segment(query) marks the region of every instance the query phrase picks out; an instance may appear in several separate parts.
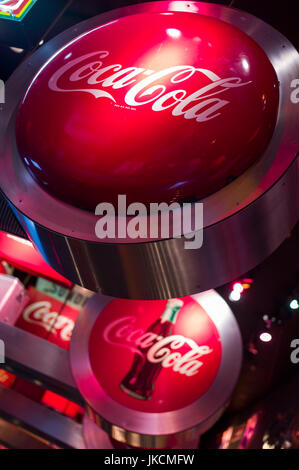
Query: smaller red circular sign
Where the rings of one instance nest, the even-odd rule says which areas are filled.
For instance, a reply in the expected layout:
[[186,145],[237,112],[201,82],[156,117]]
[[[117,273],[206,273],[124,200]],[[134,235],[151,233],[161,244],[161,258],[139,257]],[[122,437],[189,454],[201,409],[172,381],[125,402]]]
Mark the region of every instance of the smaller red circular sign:
[[97,380],[108,395],[119,403],[131,409],[151,413],[158,413],[178,410],[191,404],[207,391],[215,379],[221,362],[222,350],[220,335],[214,323],[204,309],[191,296],[180,299],[153,301],[141,301],[114,299],[103,309],[96,322],[90,335],[89,348],[90,363]]

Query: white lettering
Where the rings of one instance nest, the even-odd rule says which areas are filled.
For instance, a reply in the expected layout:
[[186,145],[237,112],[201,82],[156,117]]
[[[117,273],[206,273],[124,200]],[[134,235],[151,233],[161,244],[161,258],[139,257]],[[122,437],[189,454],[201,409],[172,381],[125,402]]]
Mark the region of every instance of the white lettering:
[[[95,51],[69,61],[55,72],[49,81],[49,88],[56,92],[83,92],[91,94],[96,98],[107,98],[116,104],[116,100],[111,94],[99,88],[91,88],[95,85],[99,85],[103,88],[111,88],[115,90],[130,87],[126,92],[123,98],[125,104],[134,108],[144,105],[152,104],[152,111],[159,112],[172,108],[172,116],[182,116],[186,119],[194,119],[198,122],[205,122],[215,118],[221,114],[220,110],[231,102],[213,96],[223,93],[230,89],[247,85],[252,82],[244,82],[238,77],[230,77],[222,79],[212,71],[187,65],[172,66],[158,71],[149,70],[139,67],[131,67],[123,68],[121,64],[114,64],[103,66],[102,60],[95,60],[85,63],[84,62],[92,58],[103,59],[108,57],[109,51]],[[202,76],[212,82],[187,95],[187,91],[182,89],[167,91],[167,79],[171,85],[184,82],[196,75]],[[84,81],[84,86],[77,88],[70,88],[66,85]],[[136,76],[147,75],[138,82]],[[163,83],[158,82],[163,79]],[[215,91],[210,93],[211,89]]]

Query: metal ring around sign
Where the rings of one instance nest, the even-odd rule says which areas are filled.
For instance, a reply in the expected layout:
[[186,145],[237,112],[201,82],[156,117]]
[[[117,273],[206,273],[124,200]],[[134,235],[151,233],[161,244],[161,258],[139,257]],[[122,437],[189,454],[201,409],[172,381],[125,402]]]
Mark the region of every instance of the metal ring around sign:
[[133,410],[115,401],[107,394],[94,375],[90,361],[89,350],[90,335],[97,319],[103,310],[114,298],[98,295],[94,295],[87,303],[78,317],[71,341],[70,350],[70,356],[72,372],[77,385],[89,408],[90,416],[96,423],[115,439],[133,446],[155,447],[174,446],[187,438],[192,440],[213,425],[223,411],[235,386],[240,370],[242,359],[242,342],[238,326],[234,316],[227,304],[219,294],[212,290],[192,296],[194,300],[202,306],[215,325],[220,335],[222,347],[222,357],[218,373],[214,381],[206,393],[197,400],[184,408],[174,411],[159,413],[150,413]]
[[[219,5],[193,2],[168,2],[162,1],[124,7],[92,18],[69,29],[47,43],[18,68],[6,85],[6,102],[0,113],[0,186],[6,198],[33,242],[48,263],[63,276],[94,291],[125,298],[146,299],[168,298],[187,295],[221,285],[252,269],[278,247],[294,226],[299,216],[298,171],[298,106],[290,100],[291,81],[299,76],[299,66],[298,53],[288,40],[270,26],[247,13]],[[184,249],[184,238],[163,239],[141,243],[134,241],[103,243],[95,237],[95,215],[68,205],[47,194],[33,179],[26,170],[17,152],[15,140],[15,118],[18,105],[32,79],[49,58],[74,38],[92,28],[117,18],[138,13],[160,11],[186,11],[218,18],[242,30],[255,40],[265,51],[277,74],[280,84],[280,101],[278,118],[273,136],[263,156],[242,175],[222,189],[201,201],[204,205],[203,247],[193,250]]]

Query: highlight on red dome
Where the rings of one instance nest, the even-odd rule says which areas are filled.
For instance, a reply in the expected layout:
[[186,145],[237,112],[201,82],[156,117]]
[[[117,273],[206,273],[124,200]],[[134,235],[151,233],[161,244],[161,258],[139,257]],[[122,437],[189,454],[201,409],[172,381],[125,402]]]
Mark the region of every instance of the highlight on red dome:
[[299,68],[297,15],[291,2],[251,2],[246,0],[198,1],[89,1],[0,0],[0,450],[96,450],[99,464],[134,468],[169,464],[198,466],[205,458],[237,456],[242,460],[276,455],[292,456],[291,449],[299,449],[299,314],[299,160]]

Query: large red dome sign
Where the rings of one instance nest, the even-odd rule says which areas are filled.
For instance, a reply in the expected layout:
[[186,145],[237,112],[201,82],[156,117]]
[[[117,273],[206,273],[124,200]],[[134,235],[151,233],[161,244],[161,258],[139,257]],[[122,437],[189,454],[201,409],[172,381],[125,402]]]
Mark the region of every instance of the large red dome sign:
[[241,30],[218,19],[182,12],[144,13],[124,17],[91,30],[76,38],[51,57],[34,78],[19,108],[16,131],[18,148],[28,170],[49,193],[73,205],[93,211],[98,203],[115,200],[118,194],[126,194],[129,202],[167,202],[199,199],[218,190],[244,171],[261,155],[272,135],[275,124],[278,104],[278,82],[274,69],[261,47]]
[[298,221],[298,151],[297,106],[291,98],[294,91],[290,86],[298,76],[298,53],[285,37],[261,20],[245,12],[213,3],[154,1],[128,6],[101,14],[71,27],[46,43],[21,64],[5,85],[6,101],[0,124],[0,188],[33,243],[50,266],[70,281],[105,295],[136,300],[158,300],[186,296],[211,289],[236,279],[256,266],[279,246]]

